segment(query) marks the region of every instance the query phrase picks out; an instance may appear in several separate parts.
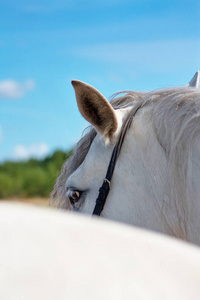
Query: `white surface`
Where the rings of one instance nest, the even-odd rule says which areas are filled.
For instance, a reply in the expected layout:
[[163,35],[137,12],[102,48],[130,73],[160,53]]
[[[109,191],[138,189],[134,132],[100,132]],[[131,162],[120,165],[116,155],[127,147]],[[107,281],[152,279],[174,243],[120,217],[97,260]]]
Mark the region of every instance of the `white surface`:
[[85,299],[107,299],[111,300],[124,299],[200,299],[200,249],[163,236],[116,223],[79,216],[65,212],[54,211],[50,209],[33,207],[29,205],[12,204],[2,203],[0,207],[0,300],[43,300],[68,299],[72,300]]

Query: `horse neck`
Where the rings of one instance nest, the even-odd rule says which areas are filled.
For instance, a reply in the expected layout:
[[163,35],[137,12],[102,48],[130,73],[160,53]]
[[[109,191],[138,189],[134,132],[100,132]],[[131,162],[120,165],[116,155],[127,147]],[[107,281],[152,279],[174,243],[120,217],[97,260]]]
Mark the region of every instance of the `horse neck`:
[[147,111],[143,109],[133,123],[125,138],[121,153],[118,160],[114,174],[111,189],[108,200],[112,198],[112,201],[108,201],[106,204],[105,211],[103,212],[104,216],[132,224],[141,227],[147,228],[172,234],[171,230],[164,220],[163,217],[163,204],[168,198],[165,194],[165,188],[167,179],[166,174],[166,168],[167,162],[165,154],[156,137]]
[[[197,215],[200,212],[199,203],[197,199],[200,194],[200,188],[198,182],[192,181],[196,188],[196,196],[193,196],[193,209],[189,208],[182,209],[183,205],[187,200],[185,199],[173,199],[171,191],[171,174],[168,168],[168,158],[164,149],[157,138],[151,121],[151,117],[149,112],[143,109],[136,121],[132,125],[131,129],[127,133],[122,150],[114,174],[111,191],[109,197],[113,199],[107,203],[104,215],[116,220],[120,220],[138,226],[161,232],[194,242],[199,243],[197,234],[195,232],[198,227],[195,220],[198,220]],[[196,173],[199,173],[200,168],[196,167]],[[193,222],[189,227],[188,219]],[[196,160],[200,156],[196,155]],[[183,204],[178,202],[183,200]]]
[[199,180],[200,176],[200,140],[199,136],[194,145],[194,146],[190,153],[188,160],[187,180],[186,193],[186,214],[187,212],[186,218],[185,218],[188,225],[187,227],[187,231],[188,241],[196,243],[200,245],[200,184]]

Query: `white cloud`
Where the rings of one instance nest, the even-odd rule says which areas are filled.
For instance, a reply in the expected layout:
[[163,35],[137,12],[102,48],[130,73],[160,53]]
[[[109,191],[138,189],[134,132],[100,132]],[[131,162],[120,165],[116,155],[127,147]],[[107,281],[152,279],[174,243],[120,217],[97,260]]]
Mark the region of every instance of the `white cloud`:
[[17,160],[26,160],[30,158],[35,158],[40,159],[46,156],[49,150],[49,148],[47,144],[45,143],[41,143],[39,144],[32,144],[28,146],[25,146],[21,144],[15,146],[13,153],[14,155],[14,159]]
[[7,80],[0,81],[0,99],[17,99],[23,97],[27,91],[32,90],[35,86],[35,84],[33,80],[26,80],[26,81],[21,83],[11,79],[7,79]]

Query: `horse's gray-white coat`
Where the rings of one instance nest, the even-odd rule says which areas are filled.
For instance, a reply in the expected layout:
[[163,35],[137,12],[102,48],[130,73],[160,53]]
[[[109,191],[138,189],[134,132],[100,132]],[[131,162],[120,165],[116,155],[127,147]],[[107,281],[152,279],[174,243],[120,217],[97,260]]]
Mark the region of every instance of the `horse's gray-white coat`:
[[[101,93],[89,85],[78,81],[73,81],[79,109],[82,115],[93,125],[93,129],[78,144],[73,156],[66,163],[52,193],[52,197],[62,208],[70,208],[70,198],[72,203],[71,209],[92,215],[99,189],[105,176],[114,145],[117,141],[124,119],[133,112],[136,106],[141,107],[134,116],[131,127],[127,132],[119,158],[117,162],[111,184],[111,188],[101,216],[110,219],[157,231],[195,243],[200,245],[200,187],[199,183],[200,173],[200,91],[197,87],[199,80],[199,73],[198,71],[186,87],[174,88],[148,92],[129,92],[124,96],[118,97],[111,101],[112,107]],[[77,200],[73,201],[74,196]]]

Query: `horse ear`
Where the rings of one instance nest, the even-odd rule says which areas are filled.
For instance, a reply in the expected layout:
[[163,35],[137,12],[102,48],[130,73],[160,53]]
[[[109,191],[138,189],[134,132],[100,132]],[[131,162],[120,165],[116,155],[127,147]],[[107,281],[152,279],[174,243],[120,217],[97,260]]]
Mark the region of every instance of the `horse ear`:
[[191,80],[186,86],[187,87],[191,87],[198,88],[199,84],[199,71],[197,71]]
[[116,115],[114,110],[110,104],[102,94],[97,90],[93,87],[81,81],[73,80],[72,84],[75,90],[76,98],[79,110],[83,117],[93,125],[99,133],[105,137],[105,138],[111,140],[117,130],[118,124]]

